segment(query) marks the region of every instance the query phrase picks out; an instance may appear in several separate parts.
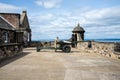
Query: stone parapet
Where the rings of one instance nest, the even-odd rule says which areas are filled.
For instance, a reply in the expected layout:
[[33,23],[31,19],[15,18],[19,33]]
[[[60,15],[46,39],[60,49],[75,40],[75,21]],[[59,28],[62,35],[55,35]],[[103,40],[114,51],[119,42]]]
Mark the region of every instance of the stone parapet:
[[34,41],[33,41],[30,43],[30,47],[38,47],[36,46],[47,47],[45,46],[49,47],[53,47],[54,45],[54,41],[46,42]]
[[92,47],[90,48],[88,48],[88,42],[80,42],[77,44],[77,48],[80,50],[85,51],[91,53],[95,53],[107,56],[108,57],[115,58],[119,59],[120,57],[120,52],[116,52],[114,49],[115,47],[114,48],[115,44],[116,43],[104,42],[96,42],[92,41],[91,44],[92,42]]

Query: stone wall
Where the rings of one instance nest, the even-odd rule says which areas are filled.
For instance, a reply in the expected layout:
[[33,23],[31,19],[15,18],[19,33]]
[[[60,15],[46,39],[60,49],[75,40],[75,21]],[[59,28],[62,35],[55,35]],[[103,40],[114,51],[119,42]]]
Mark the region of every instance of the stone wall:
[[95,53],[103,55],[114,58],[118,58],[119,60],[120,56],[120,52],[115,52],[114,49],[114,43],[100,42],[96,42],[92,41],[91,44],[92,42],[92,47],[90,48],[88,48],[88,42],[79,42],[77,45],[78,49],[83,50],[81,51],[85,51],[91,53]]
[[32,41],[30,44],[31,47],[38,47],[36,46],[47,47],[45,46],[49,47],[53,47],[54,45],[54,41],[48,42],[42,42],[36,41]]
[[22,53],[23,51],[23,44],[15,43],[10,43],[8,44],[0,45],[0,61],[4,59],[9,58]]
[[[115,52],[114,49],[114,45],[115,47],[114,43],[100,42],[96,42],[92,41],[91,44],[92,42],[92,47],[90,48],[88,48],[88,42],[81,42],[77,43],[77,48],[81,51],[90,53],[94,53],[103,55],[109,57],[117,59],[120,59],[120,50],[119,52]],[[30,46],[32,47],[43,46],[47,46],[54,47],[54,42],[31,42]]]

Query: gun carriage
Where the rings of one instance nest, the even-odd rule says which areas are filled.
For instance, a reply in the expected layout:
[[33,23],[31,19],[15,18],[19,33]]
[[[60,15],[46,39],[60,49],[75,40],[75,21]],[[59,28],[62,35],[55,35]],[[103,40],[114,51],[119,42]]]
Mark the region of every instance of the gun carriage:
[[56,53],[57,50],[61,50],[62,52],[69,53],[71,50],[71,42],[65,41],[60,41],[58,42],[57,43],[57,47],[56,48],[54,47],[47,47],[37,46],[36,49],[38,53],[41,49],[51,49],[55,50]]

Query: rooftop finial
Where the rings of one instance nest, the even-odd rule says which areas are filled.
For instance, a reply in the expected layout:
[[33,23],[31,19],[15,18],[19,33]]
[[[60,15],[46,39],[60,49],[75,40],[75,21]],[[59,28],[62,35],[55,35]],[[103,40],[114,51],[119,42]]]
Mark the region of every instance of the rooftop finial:
[[80,23],[78,23],[78,26],[80,26]]

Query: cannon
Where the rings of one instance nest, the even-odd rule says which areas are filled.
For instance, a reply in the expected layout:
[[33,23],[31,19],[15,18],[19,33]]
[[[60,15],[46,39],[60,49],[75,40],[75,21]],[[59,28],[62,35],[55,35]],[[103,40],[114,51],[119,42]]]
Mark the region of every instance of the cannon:
[[55,47],[55,51],[57,51],[57,49],[62,50],[62,51],[67,53],[71,51],[71,46],[70,48],[71,42],[65,41],[61,41],[56,43],[60,46],[56,48]]
[[70,47],[71,43],[72,42],[66,41],[60,41],[58,42],[57,43],[57,47],[56,48],[54,47],[45,47],[37,46],[36,50],[38,51],[36,52],[40,52],[41,49],[51,49],[55,50],[56,53],[57,50],[61,50],[63,52],[67,53],[71,52],[71,45]]

